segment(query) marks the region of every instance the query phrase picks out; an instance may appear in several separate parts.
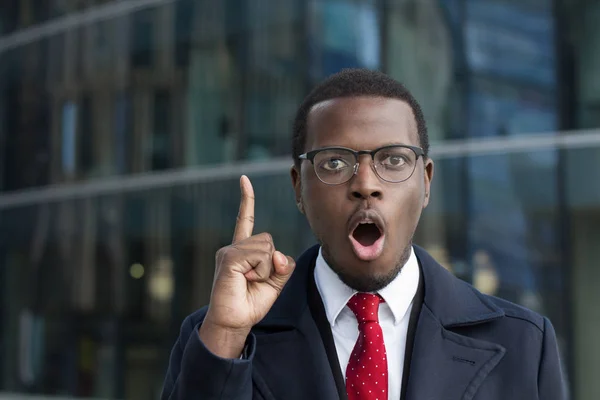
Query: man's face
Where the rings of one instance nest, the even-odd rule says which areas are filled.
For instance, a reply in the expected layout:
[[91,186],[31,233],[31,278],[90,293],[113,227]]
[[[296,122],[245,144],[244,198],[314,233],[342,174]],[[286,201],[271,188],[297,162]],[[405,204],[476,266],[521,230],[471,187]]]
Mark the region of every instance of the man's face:
[[[325,260],[346,284],[360,291],[375,291],[384,287],[394,279],[408,258],[413,236],[422,211],[428,205],[431,179],[433,175],[433,161],[419,158],[414,172],[410,178],[400,183],[389,183],[379,178],[371,167],[372,161],[370,155],[361,155],[359,159],[360,166],[357,173],[347,182],[339,185],[327,185],[318,178],[310,161],[303,161],[300,170],[293,167],[291,173],[297,200],[301,204],[313,232],[321,244]],[[339,146],[357,150],[372,150],[391,144],[419,146],[419,139],[413,112],[406,102],[396,99],[372,97],[352,97],[329,100],[315,105],[309,114],[305,152],[326,147]]]

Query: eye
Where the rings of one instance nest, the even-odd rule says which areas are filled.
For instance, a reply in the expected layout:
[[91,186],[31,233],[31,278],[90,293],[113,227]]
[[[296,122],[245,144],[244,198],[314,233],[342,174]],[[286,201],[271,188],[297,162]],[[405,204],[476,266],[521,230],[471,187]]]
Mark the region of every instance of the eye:
[[321,163],[320,167],[325,170],[330,171],[338,171],[348,167],[348,165],[346,161],[341,158],[331,158],[326,160],[325,160]]
[[381,164],[385,166],[392,167],[400,167],[404,166],[407,162],[408,161],[405,156],[397,154],[390,154],[383,157],[382,156]]

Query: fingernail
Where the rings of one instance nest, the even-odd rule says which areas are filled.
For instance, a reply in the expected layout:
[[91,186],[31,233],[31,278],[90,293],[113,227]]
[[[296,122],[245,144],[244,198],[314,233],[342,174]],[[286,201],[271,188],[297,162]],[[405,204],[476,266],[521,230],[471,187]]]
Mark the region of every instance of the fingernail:
[[282,253],[278,252],[277,258],[278,257],[280,261],[280,264],[283,264],[285,267],[288,263],[287,257],[285,257]]

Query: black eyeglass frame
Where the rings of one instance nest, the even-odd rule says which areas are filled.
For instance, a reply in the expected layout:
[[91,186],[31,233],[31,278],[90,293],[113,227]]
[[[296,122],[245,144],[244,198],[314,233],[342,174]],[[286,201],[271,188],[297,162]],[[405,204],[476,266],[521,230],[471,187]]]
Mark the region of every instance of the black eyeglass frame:
[[[400,183],[410,179],[414,173],[418,159],[425,156],[424,150],[420,147],[408,145],[399,145],[386,145],[373,150],[361,150],[357,151],[349,148],[338,146],[326,147],[313,150],[298,156],[299,161],[306,160],[310,161],[314,169],[314,159],[317,154],[323,151],[338,150],[346,151],[354,155],[355,159],[355,163],[353,167],[354,171],[348,180],[338,183],[333,183],[324,182],[315,171],[318,178],[324,183],[328,185],[339,185],[347,182],[356,174],[359,164],[359,157],[366,154],[370,155],[372,160],[372,167],[379,178],[386,182],[393,183]],[[415,167],[408,177],[399,181],[392,181],[385,179],[380,175],[375,166],[375,160],[374,158],[375,154],[382,150],[388,149],[390,148],[406,148],[411,150],[416,154]]]

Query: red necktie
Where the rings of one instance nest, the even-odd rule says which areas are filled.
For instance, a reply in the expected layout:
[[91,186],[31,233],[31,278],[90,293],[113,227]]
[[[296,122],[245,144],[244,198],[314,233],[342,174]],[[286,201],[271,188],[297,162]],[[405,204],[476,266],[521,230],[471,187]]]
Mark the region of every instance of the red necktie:
[[387,368],[387,359],[382,330],[378,320],[378,312],[379,304],[384,301],[380,296],[366,293],[356,293],[348,303],[348,307],[355,313],[359,326],[359,335],[348,364],[346,372],[346,388],[349,400],[387,400],[388,383]]

